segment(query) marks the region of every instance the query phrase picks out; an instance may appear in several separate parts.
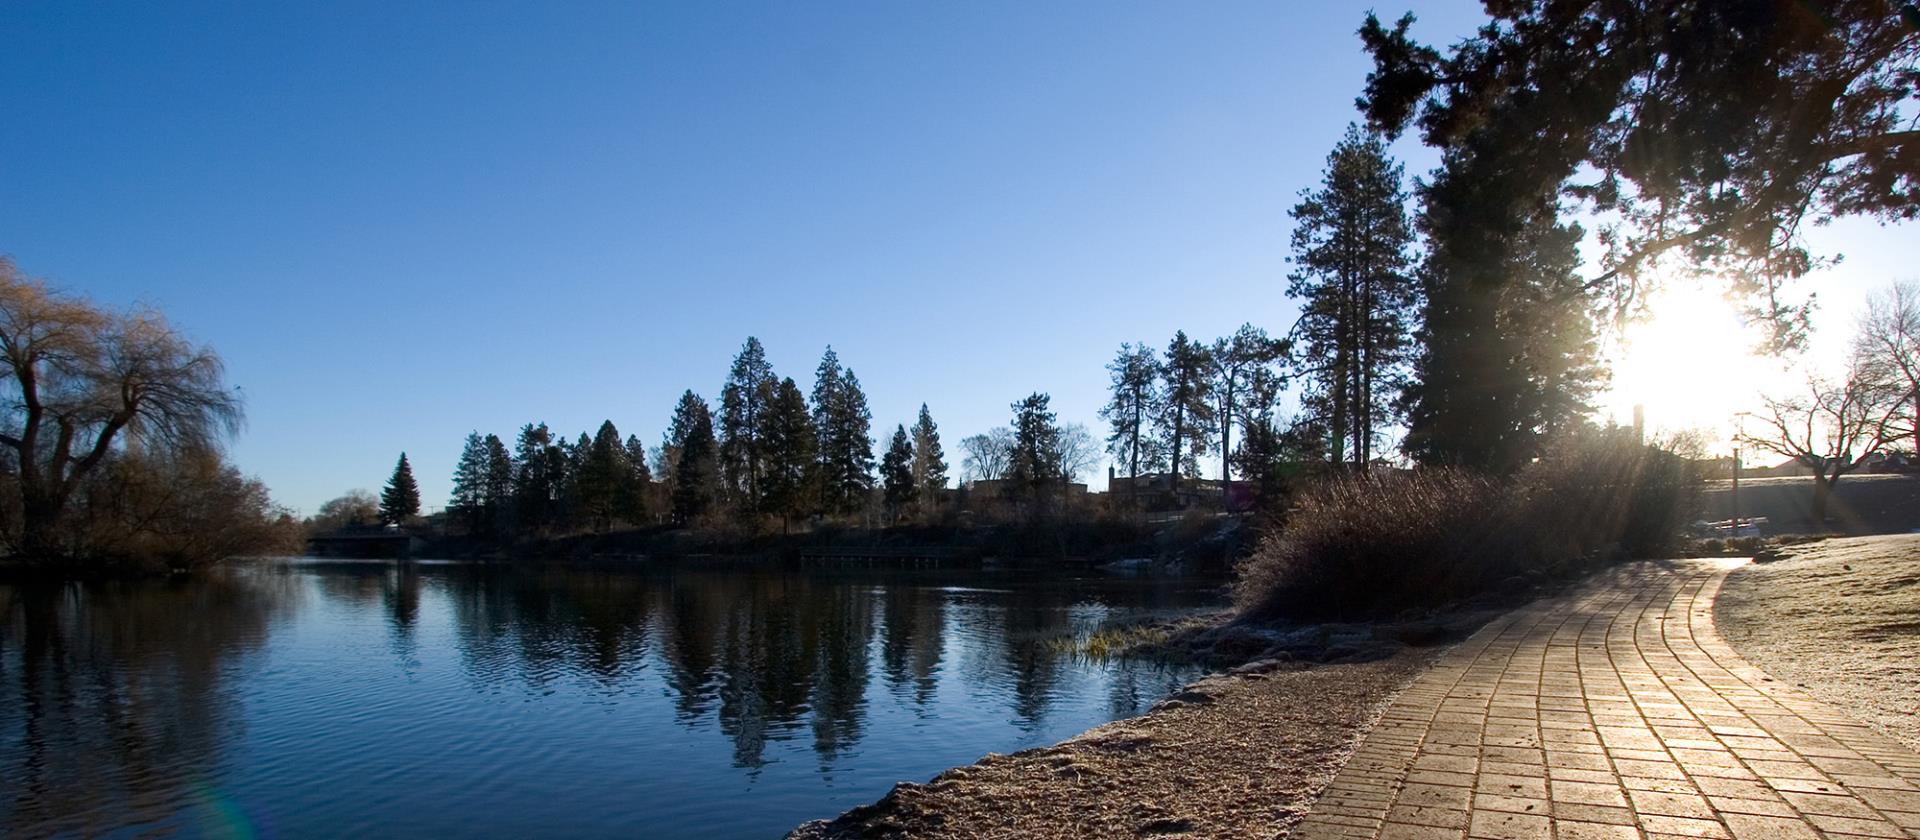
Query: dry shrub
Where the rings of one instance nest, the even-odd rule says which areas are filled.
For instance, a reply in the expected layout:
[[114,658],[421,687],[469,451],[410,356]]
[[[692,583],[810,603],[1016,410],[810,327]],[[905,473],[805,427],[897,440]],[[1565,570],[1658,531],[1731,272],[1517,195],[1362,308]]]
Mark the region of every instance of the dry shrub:
[[1596,432],[1568,439],[1512,479],[1496,479],[1445,468],[1331,478],[1299,495],[1284,530],[1267,538],[1241,566],[1235,588],[1236,605],[1248,617],[1303,619],[1363,617],[1437,606],[1548,576],[1565,577],[1618,558],[1654,556],[1671,549],[1691,511],[1699,484],[1686,460],[1619,434]]

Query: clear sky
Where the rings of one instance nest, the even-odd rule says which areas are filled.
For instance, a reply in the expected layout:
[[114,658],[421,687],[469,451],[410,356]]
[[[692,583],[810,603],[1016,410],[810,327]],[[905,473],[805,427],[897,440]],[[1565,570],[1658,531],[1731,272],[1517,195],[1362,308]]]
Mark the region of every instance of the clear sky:
[[[778,372],[808,385],[822,349],[831,343],[866,385],[879,438],[929,403],[957,467],[959,438],[1006,422],[1009,403],[1033,390],[1050,391],[1061,420],[1097,425],[1109,358],[1123,340],[1164,345],[1176,328],[1209,339],[1248,321],[1282,333],[1295,316],[1283,293],[1289,209],[1349,120],[1368,64],[1353,35],[1367,7],[1295,3],[266,3],[8,3],[0,7],[0,247],[27,271],[113,306],[149,301],[224,355],[250,413],[233,458],[304,512],[350,488],[378,489],[402,449],[412,458],[428,505],[444,505],[453,463],[468,430],[510,435],[529,420],[575,435],[606,420],[657,443],[681,389],[713,397],[744,337],[760,336]],[[1398,3],[1381,12],[1417,11],[1423,36],[1449,42],[1479,21],[1476,3]],[[1879,256],[1849,274],[1878,283],[1913,254],[1895,233],[1851,225],[1846,242]],[[1397,147],[1415,173],[1431,167],[1433,156],[1408,140]]]

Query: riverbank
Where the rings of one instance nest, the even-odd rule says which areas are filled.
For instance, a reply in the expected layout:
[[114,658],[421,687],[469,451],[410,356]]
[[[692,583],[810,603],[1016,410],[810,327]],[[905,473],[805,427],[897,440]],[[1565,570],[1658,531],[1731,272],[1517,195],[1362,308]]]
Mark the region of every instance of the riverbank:
[[1419,621],[1289,627],[1187,626],[1156,647],[1242,664],[1193,683],[1141,716],[1110,723],[1058,744],[1006,755],[991,754],[973,764],[945,771],[924,784],[901,783],[878,802],[796,828],[790,840],[843,840],[847,838],[1009,838],[1191,836],[1276,836],[1298,822],[1391,701],[1441,653],[1502,612],[1506,605],[1482,603]]
[[423,543],[412,549],[412,556],[538,562],[617,562],[642,558],[653,560],[780,563],[795,564],[814,558],[926,561],[961,567],[1036,561],[1069,561],[1082,566],[1111,565],[1130,573],[1224,572],[1251,548],[1258,535],[1244,518],[1199,515],[1156,524],[1130,519],[1095,519],[959,525],[909,525],[881,528],[824,526],[791,533],[763,533],[746,529],[653,527],[604,533],[521,539],[507,544],[459,535],[413,533]]
[[1716,604],[1715,619],[1721,634],[1736,651],[1757,666],[1858,717],[1916,749],[1920,749],[1920,645],[1920,534],[1831,539],[1776,548],[1778,559],[1745,567],[1731,574]]

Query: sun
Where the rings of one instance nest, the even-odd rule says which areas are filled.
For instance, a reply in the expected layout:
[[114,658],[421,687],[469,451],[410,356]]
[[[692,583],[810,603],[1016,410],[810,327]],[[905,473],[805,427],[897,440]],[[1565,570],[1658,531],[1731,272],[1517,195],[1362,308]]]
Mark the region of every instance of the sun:
[[1629,324],[1611,346],[1612,376],[1610,387],[1599,400],[1600,420],[1630,425],[1636,405],[1644,407],[1646,428],[1651,432],[1703,431],[1710,445],[1727,448],[1737,413],[1753,408],[1759,393],[1781,374],[1781,361],[1752,353],[1762,337],[1718,291],[1678,282],[1665,287],[1650,300],[1648,317]]

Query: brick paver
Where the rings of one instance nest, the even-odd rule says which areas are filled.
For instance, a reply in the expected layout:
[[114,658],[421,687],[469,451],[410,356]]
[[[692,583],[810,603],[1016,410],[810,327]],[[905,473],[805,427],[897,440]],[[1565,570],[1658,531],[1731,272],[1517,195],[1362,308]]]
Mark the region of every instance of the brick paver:
[[1751,666],[1731,650],[1714,631],[1712,603],[1733,564],[1713,560],[1623,565],[1569,596],[1538,602],[1493,622],[1449,653],[1397,698],[1295,831],[1294,838],[1559,838],[1563,840],[1681,837],[1723,838],[1920,837],[1920,754]]

